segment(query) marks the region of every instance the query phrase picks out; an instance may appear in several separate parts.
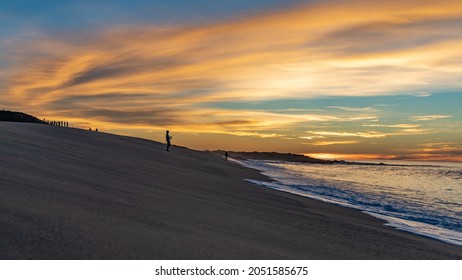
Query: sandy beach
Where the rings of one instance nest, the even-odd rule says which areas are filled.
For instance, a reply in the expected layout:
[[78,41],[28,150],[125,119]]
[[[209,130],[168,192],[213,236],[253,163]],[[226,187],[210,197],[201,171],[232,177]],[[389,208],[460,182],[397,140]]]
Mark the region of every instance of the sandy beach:
[[331,205],[306,198],[262,188],[247,182],[243,179],[264,179],[263,175],[210,153],[172,146],[166,153],[164,144],[148,140],[77,129],[38,124],[0,122],[0,259],[462,259],[460,247],[386,227],[382,221],[355,210]]

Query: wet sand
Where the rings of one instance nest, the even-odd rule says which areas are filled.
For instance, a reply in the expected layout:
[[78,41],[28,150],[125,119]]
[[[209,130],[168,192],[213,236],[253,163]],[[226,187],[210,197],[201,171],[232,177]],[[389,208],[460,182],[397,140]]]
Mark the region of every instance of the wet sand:
[[228,161],[214,154],[172,146],[168,153],[163,144],[142,139],[76,129],[34,124],[0,122],[0,259],[462,259],[461,247],[385,227],[382,221],[355,210],[332,205],[310,199],[259,187],[243,179],[266,179],[259,172]]

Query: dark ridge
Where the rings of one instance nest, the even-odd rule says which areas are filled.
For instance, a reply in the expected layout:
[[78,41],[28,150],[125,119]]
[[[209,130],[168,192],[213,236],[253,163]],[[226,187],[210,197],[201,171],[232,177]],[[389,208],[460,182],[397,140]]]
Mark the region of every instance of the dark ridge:
[[[298,154],[287,153],[269,152],[240,152],[228,151],[229,157],[238,160],[246,160],[250,159],[257,160],[272,160],[276,161],[297,162],[305,163],[324,164],[337,164],[360,165],[370,165],[393,166],[403,166],[401,165],[393,164],[393,165],[381,163],[360,162],[340,160],[326,160],[314,158]],[[221,156],[224,156],[225,151],[221,150],[211,151],[211,152]]]
[[0,110],[0,121],[19,122],[38,123],[46,124],[45,123],[45,122],[33,116],[20,112],[16,112],[10,111]]
[[[239,160],[245,160],[249,159],[260,160],[280,160],[294,162],[316,163],[323,164],[331,164],[335,162],[335,161],[326,160],[318,159],[302,155],[289,153],[265,152],[240,152],[228,151],[230,157]],[[219,155],[224,155],[225,151],[217,150],[212,152]]]

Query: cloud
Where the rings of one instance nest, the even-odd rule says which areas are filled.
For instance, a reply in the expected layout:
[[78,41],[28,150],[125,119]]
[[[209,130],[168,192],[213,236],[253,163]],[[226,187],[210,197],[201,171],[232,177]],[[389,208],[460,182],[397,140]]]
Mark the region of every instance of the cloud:
[[326,138],[323,136],[301,136],[297,138],[311,140],[321,138]]
[[[426,2],[414,7],[415,1],[405,1],[399,4],[380,4],[377,8],[353,1],[335,5],[320,4],[279,12],[268,13],[226,22],[188,27],[180,26],[163,28],[136,26],[117,29],[110,28],[99,33],[72,39],[72,44],[66,44],[67,38],[42,38],[35,41],[33,47],[21,47],[15,52],[17,56],[25,57],[15,79],[11,83],[10,90],[17,96],[29,97],[37,94],[58,95],[67,94],[72,87],[84,94],[94,91],[102,93],[103,89],[109,87],[113,90],[150,91],[172,94],[181,91],[204,89],[213,90],[214,94],[205,94],[208,99],[224,100],[228,98],[259,99],[275,96],[301,96],[333,94],[340,95],[369,95],[418,85],[430,76],[449,75],[428,68],[429,62],[452,57],[460,45],[457,41],[461,36],[454,24],[455,16],[462,13],[460,6],[452,1],[442,1],[432,13],[425,13],[435,6]],[[359,58],[356,54],[347,56],[331,49],[331,45],[341,48],[349,48],[353,42],[362,48]],[[433,46],[450,40],[453,45],[437,52]],[[374,46],[382,46],[392,38],[393,50],[377,50]],[[429,36],[433,36],[431,41],[425,40]],[[415,44],[406,45],[409,40]]]
[[361,126],[368,127],[377,127],[394,128],[398,128],[411,129],[420,127],[419,125],[413,124],[393,124],[389,125],[383,124],[364,124]]
[[343,145],[356,144],[360,143],[359,141],[355,141],[351,140],[352,141],[319,141],[311,143],[304,143],[306,144],[316,146],[320,146],[337,145]]
[[[448,17],[429,17],[415,16],[410,20],[399,19],[395,18],[395,20],[387,19],[366,22],[341,28],[325,35],[315,44],[321,44],[323,49],[344,55],[358,54],[362,55],[370,53],[383,53],[387,52],[400,51],[404,49],[411,49],[447,40],[452,40],[459,37],[458,33],[462,32],[462,19],[459,15],[455,16],[448,15]],[[445,28],[445,26],[453,26],[454,29]],[[328,42],[327,45],[321,42]]]
[[428,97],[432,95],[431,93],[425,92],[419,92],[412,94],[413,96],[420,97]]
[[424,115],[422,116],[416,116],[410,117],[410,120],[417,121],[430,121],[440,119],[444,119],[452,117],[453,116],[445,115]]
[[247,132],[237,131],[233,132],[229,131],[227,131],[224,133],[239,136],[246,136],[264,138],[281,138],[285,136],[285,135],[278,134],[274,133],[269,133],[251,132]]
[[422,159],[438,161],[462,161],[462,146],[460,143],[450,142],[435,142],[431,143],[427,143],[418,145],[415,149],[406,150],[404,155],[400,156],[399,159],[403,159],[420,160]]
[[371,138],[383,138],[392,136],[413,135],[418,135],[431,133],[432,132],[426,129],[412,128],[405,128],[394,131],[390,132],[368,131],[355,132],[339,131],[306,131],[306,133],[327,137],[348,137]]
[[387,136],[387,134],[385,133],[378,132],[374,131],[362,132],[347,132],[327,131],[306,131],[306,132],[311,134],[324,136],[345,137],[351,137],[372,138],[382,138]]
[[367,112],[376,111],[376,109],[372,107],[358,108],[352,107],[334,106],[327,106],[326,108],[332,109],[336,109],[351,112]]

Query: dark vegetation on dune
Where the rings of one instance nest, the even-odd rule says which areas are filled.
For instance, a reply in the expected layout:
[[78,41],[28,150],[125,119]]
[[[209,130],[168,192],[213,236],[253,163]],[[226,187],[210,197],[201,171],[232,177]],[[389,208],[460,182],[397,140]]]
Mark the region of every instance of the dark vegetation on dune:
[[41,123],[44,124],[45,122],[35,117],[21,112],[17,112],[2,110],[0,110],[0,121],[19,122],[37,123]]
[[35,123],[52,125],[64,127],[69,127],[69,122],[65,121],[47,120],[45,119],[41,120],[31,115],[21,112],[8,111],[4,110],[0,110],[0,121],[15,122]]

